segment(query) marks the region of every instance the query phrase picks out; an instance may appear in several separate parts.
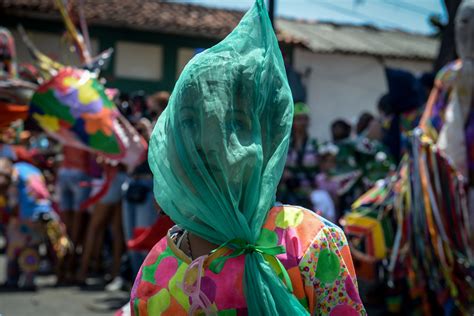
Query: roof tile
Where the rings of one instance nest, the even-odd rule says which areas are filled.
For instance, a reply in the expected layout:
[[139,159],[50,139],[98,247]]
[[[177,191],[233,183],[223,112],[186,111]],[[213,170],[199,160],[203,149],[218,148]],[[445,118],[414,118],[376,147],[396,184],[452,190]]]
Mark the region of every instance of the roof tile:
[[[220,40],[233,30],[243,16],[243,12],[232,10],[219,9],[196,5],[168,2],[156,0],[84,0],[84,13],[89,25],[101,25],[145,30],[163,33],[191,36]],[[359,54],[398,58],[432,60],[437,53],[438,41],[430,37],[398,31],[386,31],[377,29],[373,27],[336,24],[285,19],[277,19],[277,34],[280,41],[287,44],[297,44],[319,53]],[[58,20],[60,18],[53,0],[0,0],[0,15],[5,14],[20,17],[28,17]]]

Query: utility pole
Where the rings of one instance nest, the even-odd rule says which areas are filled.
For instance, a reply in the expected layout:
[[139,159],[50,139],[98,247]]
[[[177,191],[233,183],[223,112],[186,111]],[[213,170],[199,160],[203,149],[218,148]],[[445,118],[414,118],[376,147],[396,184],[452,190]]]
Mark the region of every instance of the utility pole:
[[275,13],[275,1],[277,0],[268,0],[268,3],[269,17],[274,29],[275,29],[274,19]]

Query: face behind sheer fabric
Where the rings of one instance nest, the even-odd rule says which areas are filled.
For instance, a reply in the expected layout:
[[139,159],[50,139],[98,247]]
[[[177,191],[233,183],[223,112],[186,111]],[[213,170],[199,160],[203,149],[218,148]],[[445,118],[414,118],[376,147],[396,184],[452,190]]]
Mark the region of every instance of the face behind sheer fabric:
[[174,168],[184,175],[183,179],[192,190],[196,190],[188,176],[208,179],[207,186],[215,188],[234,200],[238,198],[245,186],[252,176],[254,169],[258,169],[258,160],[261,160],[261,147],[257,145],[262,141],[256,132],[260,128],[258,118],[252,105],[253,99],[251,86],[246,86],[250,81],[239,69],[221,75],[226,78],[216,78],[209,74],[217,70],[209,66],[190,83],[185,85],[178,98],[173,121],[182,139],[182,144],[189,163],[185,165],[175,160]]
[[194,57],[185,67],[174,89],[167,108],[158,120],[150,141],[149,160],[154,176],[154,193],[157,201],[174,222],[190,232],[212,243],[223,246],[230,242],[236,248],[236,255],[245,249],[245,269],[242,277],[249,315],[307,314],[303,306],[287,289],[259,251],[251,245],[257,245],[265,220],[275,200],[276,188],[283,172],[288,148],[293,112],[293,103],[279,46],[264,4],[264,0],[256,0],[254,5],[244,16],[239,24],[223,41]]
[[[191,77],[180,83],[181,89],[174,92],[172,105],[168,110],[169,128],[175,132],[168,131],[169,143],[168,156],[170,165],[183,185],[193,194],[204,200],[209,195],[223,195],[233,208],[243,210],[256,199],[259,192],[250,192],[249,182],[257,186],[272,154],[288,135],[290,128],[285,119],[292,114],[287,104],[291,104],[291,100],[280,95],[277,88],[275,95],[261,95],[254,82],[258,71],[244,66],[229,67],[223,72],[221,66],[208,65],[196,67]],[[275,79],[275,87],[283,88],[283,80]]]

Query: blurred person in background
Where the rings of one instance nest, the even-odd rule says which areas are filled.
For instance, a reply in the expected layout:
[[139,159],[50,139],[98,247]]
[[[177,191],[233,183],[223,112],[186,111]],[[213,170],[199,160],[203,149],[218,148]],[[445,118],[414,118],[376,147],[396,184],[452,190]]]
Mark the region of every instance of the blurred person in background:
[[356,132],[358,140],[363,141],[364,137],[370,141],[382,142],[383,137],[382,118],[377,118],[371,114],[367,112],[363,112],[359,117],[356,127]]
[[151,122],[152,126],[154,126],[158,118],[167,106],[169,101],[170,95],[170,93],[166,91],[160,91],[148,97],[146,101],[147,101],[147,105],[148,117]]
[[292,129],[289,147],[284,173],[279,186],[277,194],[277,199],[284,203],[297,204],[307,208],[313,208],[309,196],[312,190],[312,183],[318,169],[318,163],[317,156],[318,144],[316,139],[311,138],[309,134],[310,115],[310,109],[308,105],[302,102],[299,102],[294,104],[294,113]]
[[61,214],[74,248],[72,253],[66,261],[64,267],[60,267],[58,273],[58,284],[65,282],[73,281],[75,273],[76,253],[79,247],[82,243],[83,236],[85,236],[85,229],[87,222],[87,212],[81,211],[81,204],[87,200],[90,194],[92,177],[90,175],[90,164],[93,157],[86,151],[65,145],[63,148],[63,160],[57,176],[57,189],[59,197],[59,207]]
[[132,114],[132,111],[130,105],[130,98],[128,94],[126,93],[120,92],[119,96],[117,98],[117,104],[116,102],[117,107],[123,115],[127,118]]
[[[107,191],[97,204],[94,205],[91,216],[86,235],[86,239],[77,278],[78,283],[82,285],[87,285],[86,281],[91,263],[92,258],[95,254],[97,261],[100,261],[100,256],[102,252],[104,235],[108,227],[111,226],[112,240],[112,256],[113,254],[112,266],[110,270],[110,279],[113,281],[107,285],[105,289],[120,289],[123,284],[123,280],[119,274],[121,266],[121,260],[124,249],[124,239],[122,221],[122,185],[127,180],[127,176],[125,166],[121,165],[114,165],[103,161],[102,159],[98,158],[100,164],[104,170],[109,169],[116,169],[116,172]],[[102,178],[100,182],[106,181]]]
[[47,188],[45,180],[40,170],[31,164],[26,162],[17,162],[10,167],[6,163],[1,163],[7,170],[11,170],[11,178],[4,183],[4,185],[11,185],[12,193],[9,197],[9,204],[12,206],[7,229],[7,258],[8,262],[7,281],[7,287],[12,288],[18,287],[23,290],[35,290],[36,286],[34,282],[37,273],[39,269],[40,257],[38,250],[39,244],[46,238],[46,230],[42,223],[42,218],[46,215],[50,218],[57,217],[53,212],[50,199],[50,195]]
[[132,92],[129,103],[130,110],[130,114],[128,118],[130,122],[134,123],[138,122],[141,118],[145,116],[147,109],[147,104],[145,95],[144,91],[137,91],[133,93]]
[[407,149],[407,138],[408,132],[414,129],[418,124],[424,109],[425,91],[420,81],[411,73],[407,71],[399,69],[385,68],[388,87],[388,92],[380,97],[377,107],[383,123],[382,124],[384,131],[383,142],[396,162],[398,163]]
[[313,205],[313,210],[320,212],[320,215],[334,223],[336,223],[337,218],[336,207],[338,204],[338,196],[337,192],[338,188],[338,184],[331,180],[331,174],[336,167],[336,158],[338,151],[338,147],[331,143],[327,143],[319,146],[318,155],[319,167],[319,171],[314,180],[314,185],[315,189],[311,192],[311,201]]
[[[147,158],[130,173],[129,177],[123,186],[124,193],[123,198],[123,228],[126,241],[132,240],[137,235],[136,231],[141,228],[145,228],[155,223],[158,217],[158,213],[153,196],[153,177]],[[128,253],[131,265],[133,277],[135,277],[146,255],[146,252],[134,251],[128,250]],[[152,130],[151,122],[145,118],[141,118],[136,125],[137,130],[148,143]]]
[[372,122],[375,118],[373,115],[367,112],[363,112],[359,117],[357,122],[355,131],[357,136],[363,136],[366,131],[369,127]]
[[337,144],[337,143],[342,141],[347,140],[351,137],[352,127],[348,122],[342,119],[336,119],[331,125],[331,129],[332,141]]

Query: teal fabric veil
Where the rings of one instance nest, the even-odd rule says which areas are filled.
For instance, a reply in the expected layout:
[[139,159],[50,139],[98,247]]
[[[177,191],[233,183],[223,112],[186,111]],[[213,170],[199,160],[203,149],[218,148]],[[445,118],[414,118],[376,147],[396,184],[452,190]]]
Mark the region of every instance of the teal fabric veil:
[[[262,0],[257,0],[233,32],[219,44],[197,55],[188,63],[180,77],[173,92],[168,106],[159,119],[152,135],[149,152],[150,165],[154,175],[154,192],[157,202],[174,221],[186,229],[213,243],[220,245],[237,238],[255,246],[268,212],[275,202],[275,191],[283,170],[287,152],[293,113],[293,103],[285,72],[284,64],[275,35]],[[307,313],[259,252],[250,251],[245,254],[244,289],[250,315],[298,315]]]

